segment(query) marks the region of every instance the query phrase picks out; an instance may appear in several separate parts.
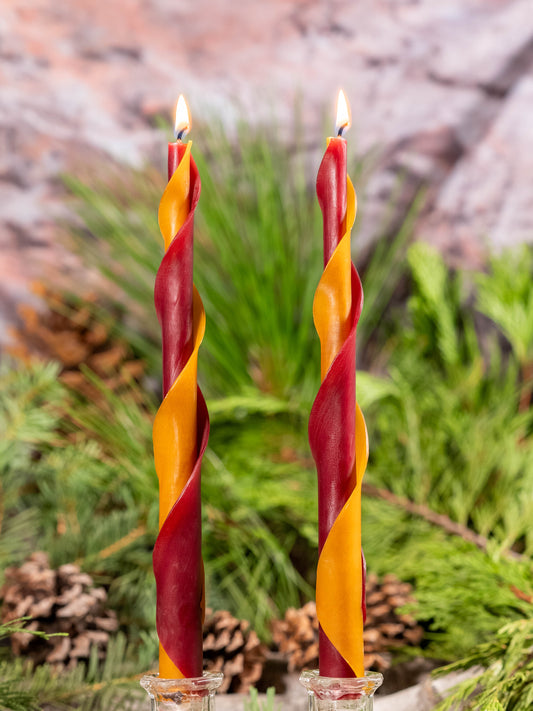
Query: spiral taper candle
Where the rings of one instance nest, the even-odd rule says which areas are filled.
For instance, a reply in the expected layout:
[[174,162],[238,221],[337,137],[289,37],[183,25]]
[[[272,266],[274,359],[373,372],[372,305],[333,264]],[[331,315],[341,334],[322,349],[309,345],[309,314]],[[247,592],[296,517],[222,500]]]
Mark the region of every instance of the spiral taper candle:
[[346,141],[340,137],[341,129],[338,137],[330,139],[317,178],[317,193],[324,220],[324,251],[325,267],[316,291],[313,307],[314,322],[321,342],[321,366],[322,382],[312,409],[309,422],[310,447],[317,466],[319,510],[319,555],[316,590],[317,615],[320,626],[319,662],[321,675],[327,677],[364,676],[363,625],[364,619],[364,560],[361,547],[361,485],[368,458],[368,439],[364,418],[357,404],[355,391],[356,327],[361,313],[363,297],[361,282],[351,259],[350,237],[356,211],[356,196],[351,180],[346,174]]
[[200,196],[201,185],[197,167],[191,155],[191,141],[185,145],[179,140],[169,145],[169,181],[159,205],[159,222],[166,250],[156,277],[155,292],[155,305],[162,332],[164,398],[154,420],[153,435],[155,465],[159,480],[160,530],[154,549],[153,560],[157,591],[156,623],[160,646],[159,677],[166,679],[202,677],[202,629],[204,613],[204,575],[201,551],[200,472],[202,457],[208,440],[209,422],[205,401],[197,385],[197,364],[198,350],[205,331],[205,314],[201,299],[192,282],[194,213]]

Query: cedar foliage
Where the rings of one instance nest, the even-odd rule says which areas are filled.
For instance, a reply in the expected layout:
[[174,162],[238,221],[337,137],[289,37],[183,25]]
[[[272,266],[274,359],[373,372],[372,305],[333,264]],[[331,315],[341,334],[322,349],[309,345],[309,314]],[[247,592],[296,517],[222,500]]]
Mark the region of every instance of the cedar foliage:
[[499,550],[513,548],[529,555],[533,552],[533,532],[529,523],[533,518],[533,440],[530,435],[533,419],[531,409],[521,410],[521,386],[516,360],[506,355],[505,362],[493,332],[483,345],[486,359],[473,322],[473,315],[463,307],[464,289],[462,274],[449,274],[440,256],[428,246],[421,243],[410,248],[409,257],[414,283],[414,292],[409,302],[413,325],[397,335],[394,352],[389,362],[389,391],[369,417],[374,418],[377,438],[371,451],[374,482],[417,503],[425,503],[432,509],[492,540]]
[[[485,667],[482,672],[457,686],[445,701],[439,704],[435,711],[448,711],[459,707],[467,711],[529,711],[533,705],[533,616],[528,618],[510,622],[502,626],[490,641],[475,647],[466,658],[442,668],[436,672],[440,675],[453,671],[475,667]],[[533,598],[528,602],[533,603]]]
[[[141,696],[134,677],[131,649],[129,649],[124,634],[119,634],[112,641],[108,648],[106,657],[103,663],[99,662],[96,647],[87,665],[81,664],[71,670],[57,674],[51,666],[45,665],[35,667],[26,661],[5,659],[4,655],[0,655],[0,710],[5,711],[31,711],[43,708],[65,709],[74,708],[84,711],[106,708],[110,703],[119,710],[130,708],[133,700]],[[14,632],[28,631],[26,626],[27,618],[0,625],[0,641]],[[37,629],[28,633],[46,638],[51,637]]]

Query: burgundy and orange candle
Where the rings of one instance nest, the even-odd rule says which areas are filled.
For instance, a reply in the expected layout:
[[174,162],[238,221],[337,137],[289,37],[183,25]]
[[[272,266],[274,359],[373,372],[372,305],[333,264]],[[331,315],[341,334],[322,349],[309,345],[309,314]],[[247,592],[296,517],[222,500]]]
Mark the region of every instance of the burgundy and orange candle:
[[202,676],[202,631],[204,615],[204,575],[201,551],[201,513],[200,484],[201,462],[209,434],[209,419],[204,399],[197,385],[197,369],[198,351],[205,331],[205,314],[200,297],[193,284],[194,216],[201,190],[200,176],[191,152],[193,142],[182,143],[190,128],[189,112],[184,97],[180,96],[176,110],[175,141],[168,145],[168,183],[160,202],[158,217],[165,250],[155,281],[155,304],[162,335],[163,385],[163,400],[154,420],[153,437],[155,465],[159,481],[159,534],[154,548],[153,561],[157,592],[156,624],[160,644],[159,677],[165,679],[194,678]]
[[318,476],[319,554],[317,571],[316,600],[319,625],[319,671],[321,676],[345,678],[364,675],[363,629],[364,615],[364,562],[361,545],[361,484],[368,457],[368,443],[365,421],[356,401],[356,330],[362,307],[363,293],[360,279],[351,259],[351,232],[356,212],[356,195],[351,181],[347,174],[347,145],[343,133],[350,127],[350,111],[342,90],[337,101],[336,136],[330,137],[317,175],[317,195],[323,218],[324,269],[315,294],[313,309],[314,322],[321,342],[321,385],[311,411],[309,423],[309,438]]

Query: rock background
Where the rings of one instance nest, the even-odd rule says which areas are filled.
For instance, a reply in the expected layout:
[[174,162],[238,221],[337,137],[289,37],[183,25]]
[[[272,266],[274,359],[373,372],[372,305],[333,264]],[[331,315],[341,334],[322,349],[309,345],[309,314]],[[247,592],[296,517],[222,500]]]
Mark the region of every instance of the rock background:
[[533,239],[533,13],[532,0],[391,0],[249,0],[244,4],[213,0],[68,0],[5,0],[0,11],[0,329],[13,319],[15,303],[28,299],[28,281],[47,270],[68,265],[71,258],[54,242],[54,219],[66,210],[58,174],[100,160],[137,164],[149,160],[164,166],[165,137],[153,127],[155,114],[168,113],[180,91],[185,93],[194,114],[212,112],[223,116],[229,130],[238,112],[253,122],[272,115],[289,127],[297,99],[305,112],[306,138],[316,169],[324,139],[323,116],[333,114],[337,88],[343,86],[351,102],[354,125],[347,137],[360,155],[372,155],[369,179],[357,186],[362,207],[357,239],[363,247],[378,235],[384,212],[402,176],[404,180],[396,212],[399,220],[420,185],[428,185],[426,205],[417,225],[417,235],[438,245],[452,261],[477,265],[484,261],[486,244],[499,248]]

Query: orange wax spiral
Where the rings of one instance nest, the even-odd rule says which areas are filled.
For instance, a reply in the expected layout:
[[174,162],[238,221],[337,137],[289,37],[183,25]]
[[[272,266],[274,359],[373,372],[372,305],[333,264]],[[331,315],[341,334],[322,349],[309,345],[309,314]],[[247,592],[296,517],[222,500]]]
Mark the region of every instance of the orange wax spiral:
[[204,611],[204,576],[201,552],[200,472],[201,460],[208,440],[209,422],[205,402],[197,384],[197,364],[198,350],[205,331],[205,314],[200,297],[192,283],[193,220],[200,193],[200,180],[196,166],[190,154],[191,142],[185,146],[179,144],[181,159],[166,188],[159,207],[159,225],[164,238],[166,251],[157,274],[155,289],[155,306],[162,330],[164,389],[165,396],[154,421],[153,434],[155,465],[159,480],[160,500],[160,531],[154,549],[153,560],[157,591],[157,631],[160,642],[160,678],[198,677],[202,675],[202,630]]
[[[321,631],[326,637],[320,649],[320,673],[325,676],[364,676],[363,645],[364,565],[361,549],[361,485],[368,458],[368,439],[364,418],[355,400],[355,352],[356,326],[361,313],[363,293],[359,277],[350,257],[350,235],[356,212],[356,196],[351,180],[346,178],[346,211],[339,240],[328,260],[316,291],[313,308],[314,321],[321,342],[322,364],[322,383],[312,408],[309,423],[309,439],[319,478],[319,510],[323,520],[320,526],[320,549],[317,573],[316,595],[317,613]],[[326,194],[323,179],[319,186],[319,198]]]

